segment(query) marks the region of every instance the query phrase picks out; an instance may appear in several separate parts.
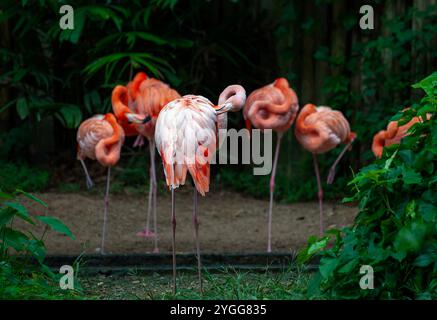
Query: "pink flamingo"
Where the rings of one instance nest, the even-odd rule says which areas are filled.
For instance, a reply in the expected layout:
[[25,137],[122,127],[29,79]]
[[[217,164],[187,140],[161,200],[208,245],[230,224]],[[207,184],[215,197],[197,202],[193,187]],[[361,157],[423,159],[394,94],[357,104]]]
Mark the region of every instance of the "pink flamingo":
[[234,85],[226,88],[220,96],[221,101],[225,100],[223,104],[215,106],[207,99],[201,96],[189,95],[184,96],[169,103],[160,112],[156,125],[155,139],[157,148],[162,160],[167,184],[171,190],[172,196],[172,219],[173,277],[173,292],[176,293],[176,266],[175,243],[176,220],[175,199],[175,189],[184,184],[188,170],[195,184],[193,199],[193,216],[198,264],[198,274],[201,293],[203,290],[201,272],[200,247],[198,234],[199,224],[197,213],[197,191],[203,196],[209,191],[210,175],[210,162],[217,146],[217,131],[225,127],[225,113],[229,111],[237,112],[243,107],[245,100],[245,92],[243,87]]
[[[413,117],[409,122],[403,125],[399,126],[397,121],[392,121],[387,125],[387,129],[380,131],[374,136],[372,146],[372,150],[376,158],[380,158],[382,155],[384,147],[386,147],[394,144],[398,144],[404,137],[408,135],[408,130],[415,124],[422,121],[422,117]],[[430,115],[427,115],[428,120]],[[408,109],[407,107],[404,111]]]
[[276,131],[277,135],[277,142],[270,182],[270,198],[268,218],[268,235],[267,252],[271,252],[271,236],[272,218],[273,198],[275,186],[275,179],[277,163],[279,155],[281,140],[285,131],[289,129],[295,119],[299,108],[297,95],[289,86],[288,81],[284,78],[279,78],[270,84],[254,91],[248,97],[244,109],[244,116],[247,128],[250,129],[251,125],[262,130],[269,129]]
[[91,188],[92,182],[84,162],[85,158],[89,158],[98,161],[102,166],[107,167],[107,178],[106,191],[104,201],[104,212],[101,247],[101,254],[105,253],[104,249],[106,232],[107,214],[109,203],[110,174],[112,166],[116,165],[120,157],[120,151],[125,137],[123,129],[118,123],[114,115],[110,113],[103,115],[97,115],[84,121],[79,127],[77,134],[77,139],[78,147],[77,158],[80,160],[86,175],[87,186]]
[[317,107],[312,104],[306,104],[297,117],[295,129],[295,135],[300,144],[307,150],[312,153],[315,171],[318,187],[318,193],[320,216],[320,235],[323,235],[324,230],[323,219],[323,192],[317,159],[317,154],[328,152],[337,146],[341,143],[346,144],[344,148],[338,157],[334,162],[330,169],[327,180],[328,185],[332,183],[334,179],[336,166],[344,155],[347,149],[350,149],[352,143],[356,137],[356,134],[350,130],[349,123],[340,111],[332,110],[331,108],[324,106]]
[[[154,237],[154,252],[159,252],[158,244],[156,204],[157,188],[155,164],[155,150],[154,133],[156,120],[162,108],[169,102],[181,96],[166,84],[154,78],[149,78],[144,72],[139,72],[127,86],[117,86],[113,91],[113,97],[112,102],[114,112],[122,122],[124,128],[133,134],[138,136],[133,147],[144,145],[143,137],[147,138],[149,142],[150,160],[150,176],[148,206],[146,225],[145,229],[137,233],[138,236],[147,238]],[[146,116],[150,117],[151,121],[144,124],[129,124],[125,115],[130,113],[141,116]],[[151,212],[153,210],[154,228],[154,232],[150,231],[149,224]]]

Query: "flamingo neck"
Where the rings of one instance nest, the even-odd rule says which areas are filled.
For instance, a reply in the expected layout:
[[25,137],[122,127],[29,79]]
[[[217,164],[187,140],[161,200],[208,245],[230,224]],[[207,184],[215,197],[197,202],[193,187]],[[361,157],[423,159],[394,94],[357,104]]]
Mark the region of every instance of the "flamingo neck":
[[143,72],[138,72],[136,76],[134,78],[132,82],[132,85],[130,89],[130,93],[134,101],[136,99],[139,89],[139,88],[141,84],[144,80],[148,79],[148,76]]
[[303,134],[307,134],[315,131],[315,128],[311,125],[306,124],[305,121],[308,116],[312,114],[317,112],[316,106],[312,104],[307,104],[302,110],[298,117],[298,118],[296,122],[296,130],[301,133]]
[[112,104],[115,115],[121,122],[128,122],[128,120],[126,116],[127,113],[131,113],[132,111],[128,108],[127,103],[128,105],[128,91],[126,87],[119,85],[114,88],[112,95]]
[[109,166],[114,166],[118,162],[120,155],[120,151],[118,147],[120,142],[123,138],[123,134],[122,130],[118,124],[115,116],[111,114],[105,115],[105,120],[112,126],[113,132],[111,136],[105,139],[103,139],[97,144],[96,149],[96,158],[102,165]]
[[374,136],[372,146],[372,150],[374,154],[377,158],[380,158],[382,155],[383,150],[385,143],[385,138],[386,132],[383,130],[379,132]]

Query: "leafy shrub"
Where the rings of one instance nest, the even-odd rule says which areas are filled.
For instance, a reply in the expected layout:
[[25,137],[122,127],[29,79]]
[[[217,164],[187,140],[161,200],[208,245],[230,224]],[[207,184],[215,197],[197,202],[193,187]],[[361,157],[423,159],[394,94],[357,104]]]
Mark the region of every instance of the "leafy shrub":
[[35,167],[30,167],[26,164],[22,163],[18,164],[10,163],[4,163],[0,162],[0,189],[9,192],[13,192],[17,188],[25,190],[29,192],[41,191],[47,186],[49,179],[49,173],[45,170],[39,169]]
[[[74,237],[69,229],[60,221],[54,217],[46,216],[31,216],[23,205],[14,200],[15,195],[23,195],[45,207],[48,207],[45,203],[31,195],[23,191],[19,190],[11,194],[0,192],[0,299],[50,299],[62,297],[66,297],[73,298],[78,296],[78,292],[73,291],[65,292],[59,288],[59,277],[50,270],[44,263],[44,259],[46,255],[45,245],[43,240],[46,232],[49,228],[66,235],[74,240]],[[23,220],[28,223],[34,225],[38,223],[45,225],[45,230],[42,236],[38,237],[31,232],[25,232],[13,227],[13,222],[17,219]],[[37,263],[31,263],[33,259]]]
[[[339,230],[329,230],[326,236],[320,239],[313,237],[309,238],[309,245],[299,253],[299,261],[307,261],[316,254],[321,257],[319,268],[311,283],[309,290],[310,295],[322,293],[334,298],[437,299],[437,103],[437,71],[412,87],[423,89],[426,93],[420,104],[413,104],[410,109],[393,117],[400,125],[406,123],[414,116],[421,116],[424,121],[416,124],[409,130],[410,134],[398,144],[385,148],[382,158],[361,169],[349,184],[356,194],[344,200],[347,202],[358,201],[360,211],[353,225]],[[361,290],[359,284],[361,276],[359,270],[362,265],[371,265],[374,271],[374,290]],[[431,115],[430,119],[426,121],[426,114]]]

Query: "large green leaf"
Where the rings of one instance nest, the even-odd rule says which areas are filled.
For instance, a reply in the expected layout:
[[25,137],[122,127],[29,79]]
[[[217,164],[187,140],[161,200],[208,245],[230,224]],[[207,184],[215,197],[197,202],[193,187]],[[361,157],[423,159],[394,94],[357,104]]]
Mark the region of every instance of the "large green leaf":
[[54,230],[69,237],[74,240],[76,239],[68,227],[58,219],[53,217],[47,216],[37,216],[36,219],[46,224],[52,228]]
[[29,109],[26,98],[22,97],[21,97],[19,98],[18,99],[16,105],[17,112],[20,117],[22,120],[26,118],[29,114]]
[[19,203],[15,202],[11,202],[7,201],[8,202],[4,202],[4,205],[14,210],[15,210],[15,214],[22,219],[31,224],[35,224],[31,218],[27,210],[24,206]]
[[38,198],[29,193],[26,192],[20,189],[17,189],[17,193],[18,192],[22,194],[28,198],[36,202],[37,202],[43,206],[47,208],[48,207],[47,204]]
[[337,267],[340,262],[338,259],[332,258],[322,258],[320,262],[320,266],[319,269],[321,274],[325,279],[331,276],[334,271]]
[[61,105],[61,107],[57,113],[56,112],[56,117],[60,120],[63,125],[68,128],[77,128],[79,125],[82,119],[82,113],[79,107],[75,105]]
[[[3,228],[4,236],[4,241],[5,245],[13,248],[18,251],[21,251],[25,249],[29,243],[29,238],[23,233],[19,231],[6,227]],[[2,239],[1,237],[0,240]]]
[[4,225],[8,224],[15,215],[15,210],[14,210],[10,208],[1,208],[0,211],[0,227]]

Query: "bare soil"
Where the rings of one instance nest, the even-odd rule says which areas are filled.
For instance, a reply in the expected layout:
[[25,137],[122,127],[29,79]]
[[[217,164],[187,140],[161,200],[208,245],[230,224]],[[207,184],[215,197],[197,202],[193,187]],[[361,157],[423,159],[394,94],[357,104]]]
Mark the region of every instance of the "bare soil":
[[[204,197],[199,196],[200,234],[202,252],[262,252],[266,250],[267,234],[267,217],[268,201],[255,199],[244,195],[227,191],[212,191]],[[51,231],[46,234],[46,243],[49,254],[66,254],[95,253],[99,251],[103,217],[103,195],[85,192],[75,193],[50,193],[35,194],[49,205],[48,209],[25,199],[24,203],[32,214],[47,214],[61,219],[71,230],[76,237],[76,241]],[[147,211],[147,195],[128,195],[116,194],[110,196],[110,203],[106,249],[106,253],[144,253],[153,251],[153,240],[137,237],[136,233],[144,228]],[[277,251],[288,251],[300,248],[305,245],[309,236],[318,234],[319,226],[319,210],[317,201],[308,203],[274,204],[272,250]],[[176,190],[176,208],[177,224],[176,239],[178,252],[193,252],[195,248],[192,218],[192,188],[187,186]],[[159,241],[160,252],[171,252],[171,200],[169,192],[159,192],[157,202]],[[331,202],[325,204],[325,222],[328,228],[336,227],[338,228],[351,223],[358,211],[356,207]],[[40,235],[44,230],[25,225]]]

